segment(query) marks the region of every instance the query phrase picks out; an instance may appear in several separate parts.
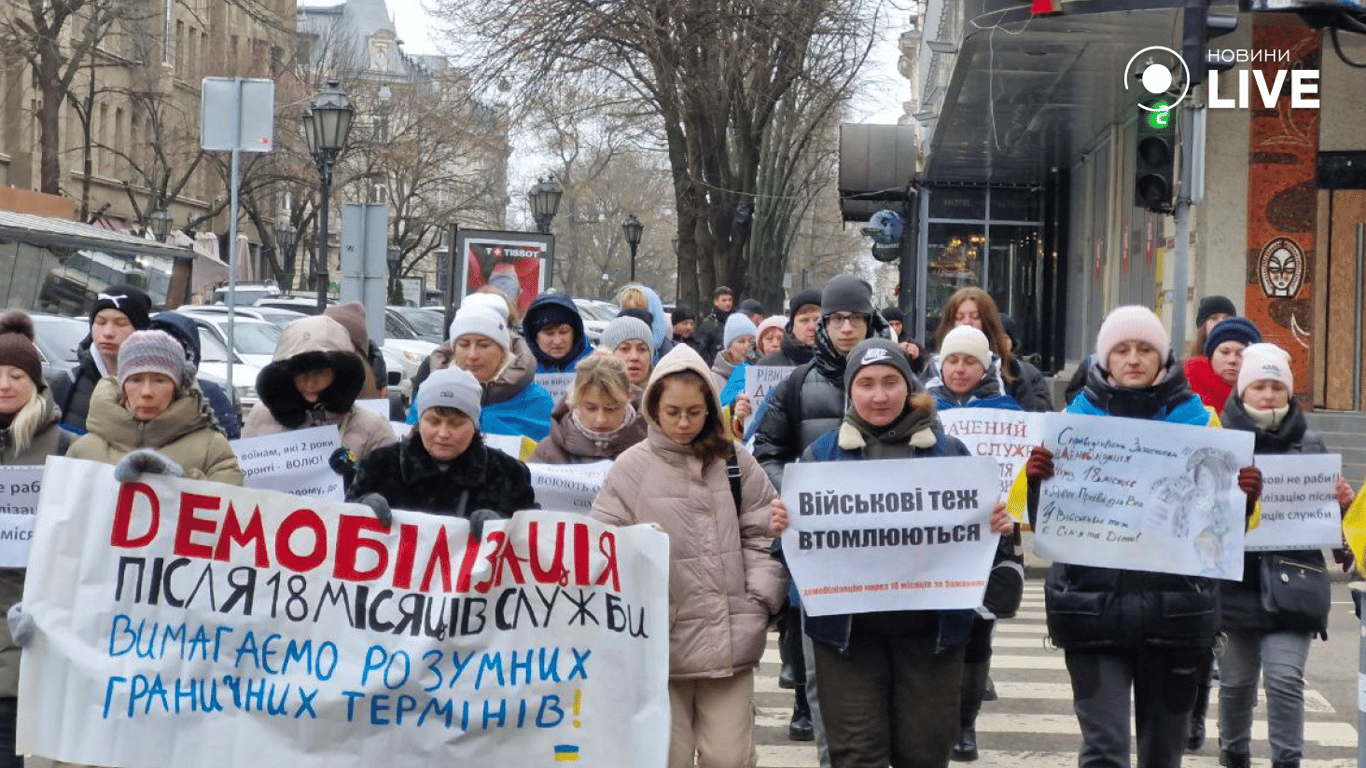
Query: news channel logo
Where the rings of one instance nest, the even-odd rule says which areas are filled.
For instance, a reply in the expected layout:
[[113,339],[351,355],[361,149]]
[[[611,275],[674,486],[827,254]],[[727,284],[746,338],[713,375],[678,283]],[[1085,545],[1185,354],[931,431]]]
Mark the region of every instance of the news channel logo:
[[1148,94],[1154,97],[1169,97],[1176,89],[1176,84],[1180,84],[1179,95],[1172,98],[1153,99],[1151,104],[1140,101],[1138,106],[1148,112],[1165,113],[1174,105],[1182,102],[1188,94],[1191,80],[1189,70],[1182,56],[1174,50],[1165,46],[1153,45],[1141,49],[1133,54],[1124,67],[1122,80],[1124,90],[1128,92],[1132,80],[1136,80]]

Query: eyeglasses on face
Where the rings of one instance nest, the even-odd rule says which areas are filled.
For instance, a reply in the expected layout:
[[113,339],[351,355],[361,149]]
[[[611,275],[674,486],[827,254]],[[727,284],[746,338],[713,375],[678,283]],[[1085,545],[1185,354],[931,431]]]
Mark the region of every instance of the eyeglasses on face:
[[868,314],[858,313],[838,312],[824,315],[823,319],[827,327],[834,328],[838,328],[846,324],[855,328],[866,327],[870,319]]

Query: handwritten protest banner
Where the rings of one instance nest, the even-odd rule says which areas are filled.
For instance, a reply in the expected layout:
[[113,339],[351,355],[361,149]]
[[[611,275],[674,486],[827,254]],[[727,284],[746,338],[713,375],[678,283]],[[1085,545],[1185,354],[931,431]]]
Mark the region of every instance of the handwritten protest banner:
[[745,382],[743,392],[749,396],[753,409],[753,413],[757,413],[772,390],[784,381],[793,370],[794,366],[758,366],[751,364],[745,368]]
[[486,527],[483,540],[470,540],[466,520],[398,511],[387,531],[362,507],[153,475],[119,486],[108,465],[55,458],[45,476],[24,603],[39,629],[22,659],[19,751],[72,762],[155,768],[462,764],[529,766],[574,761],[603,766],[665,766],[669,731],[667,537],[646,527],[615,528],[569,513],[524,512]]
[[586,515],[590,513],[593,501],[613,463],[609,459],[593,463],[556,465],[543,463],[527,462],[536,499],[542,509],[577,513]]
[[1000,500],[1006,501],[1013,482],[1027,460],[1031,449],[1040,444],[1042,414],[989,408],[952,408],[938,411],[945,433],[962,441],[973,455],[990,457],[997,463],[999,470]]
[[1000,538],[989,531],[989,514],[997,499],[996,466],[983,456],[847,462],[795,462],[785,466],[782,495],[791,523],[781,536],[784,555],[808,615],[825,615],[891,610],[974,608],[981,604],[989,571]]
[[534,378],[535,382],[547,390],[555,403],[560,402],[570,390],[576,374],[572,372],[561,372],[557,373],[537,373]]
[[44,466],[12,465],[0,467],[0,522],[0,568],[24,568],[28,561],[36,507]]
[[1259,526],[1246,533],[1244,548],[1251,551],[1336,547],[1342,544],[1341,512],[1336,493],[1336,482],[1341,472],[1341,456],[1337,454],[1306,454],[1284,455],[1256,455],[1255,464],[1263,473],[1263,487],[1260,502]]
[[330,458],[341,445],[340,434],[336,424],[238,440],[230,442],[244,474],[244,485],[249,488],[277,491],[302,496],[341,501],[345,495],[342,477],[330,468]]
[[1236,485],[1238,468],[1252,464],[1253,433],[1128,418],[1045,414],[1043,445],[1054,454],[1055,477],[1042,483],[1034,540],[1037,554],[1047,559],[1066,563],[1241,580],[1246,498]]

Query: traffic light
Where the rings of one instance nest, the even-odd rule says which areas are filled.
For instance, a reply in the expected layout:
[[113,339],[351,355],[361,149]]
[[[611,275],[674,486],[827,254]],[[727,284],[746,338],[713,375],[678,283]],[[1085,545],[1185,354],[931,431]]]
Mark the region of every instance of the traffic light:
[[1172,198],[1174,187],[1176,120],[1175,110],[1166,99],[1152,99],[1140,103],[1135,160],[1135,205],[1156,212],[1165,213],[1172,211]]

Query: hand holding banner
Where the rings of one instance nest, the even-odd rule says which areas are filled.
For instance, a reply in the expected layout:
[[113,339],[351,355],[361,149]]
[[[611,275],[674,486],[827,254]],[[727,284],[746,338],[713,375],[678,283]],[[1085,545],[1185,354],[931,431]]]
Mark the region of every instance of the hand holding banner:
[[1000,537],[989,530],[990,513],[998,498],[997,468],[993,460],[979,456],[845,462],[795,462],[785,467],[782,496],[791,523],[782,535],[783,552],[809,616],[879,611],[972,608],[981,605],[988,574]]

